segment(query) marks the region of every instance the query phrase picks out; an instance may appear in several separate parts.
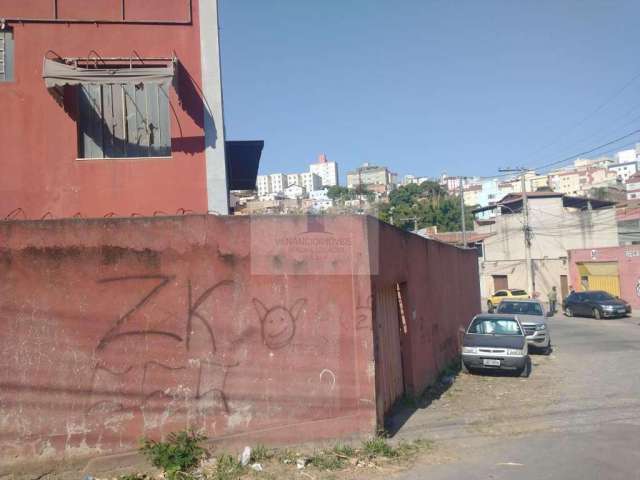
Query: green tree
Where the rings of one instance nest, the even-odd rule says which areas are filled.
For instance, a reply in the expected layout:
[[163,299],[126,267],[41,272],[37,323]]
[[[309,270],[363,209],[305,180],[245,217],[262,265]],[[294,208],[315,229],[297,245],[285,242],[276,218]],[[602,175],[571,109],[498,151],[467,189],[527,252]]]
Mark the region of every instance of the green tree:
[[[379,210],[379,219],[391,223],[405,230],[412,230],[416,227],[421,228],[434,225],[442,231],[461,231],[461,221],[460,200],[459,196],[450,196],[438,183],[428,181],[419,185],[411,184],[400,187],[390,194],[388,203],[381,206]],[[467,229],[473,229],[473,215],[470,208],[465,208],[465,218]]]

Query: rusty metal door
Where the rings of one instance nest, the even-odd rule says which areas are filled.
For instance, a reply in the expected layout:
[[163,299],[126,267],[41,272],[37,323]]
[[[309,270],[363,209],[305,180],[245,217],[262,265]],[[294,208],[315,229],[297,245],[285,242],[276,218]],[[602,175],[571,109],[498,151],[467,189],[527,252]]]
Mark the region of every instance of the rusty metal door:
[[568,295],[568,280],[567,275],[560,275],[561,298],[561,299],[565,299]]
[[494,292],[496,292],[500,290],[504,290],[508,289],[508,279],[507,275],[493,275],[494,288]]
[[375,296],[375,315],[377,342],[377,350],[376,367],[378,380],[377,387],[378,405],[383,414],[387,413],[396,400],[404,394],[404,388],[400,336],[400,323],[397,287],[395,285],[378,290]]

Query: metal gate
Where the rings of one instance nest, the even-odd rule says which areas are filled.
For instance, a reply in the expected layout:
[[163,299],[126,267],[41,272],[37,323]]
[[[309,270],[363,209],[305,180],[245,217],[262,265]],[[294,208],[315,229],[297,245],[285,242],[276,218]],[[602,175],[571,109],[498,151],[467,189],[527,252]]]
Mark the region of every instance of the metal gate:
[[603,290],[615,296],[620,296],[620,287],[618,267],[617,262],[586,262],[577,264],[583,289],[588,290]]
[[377,341],[377,356],[376,360],[378,405],[385,415],[396,400],[404,394],[404,388],[400,336],[400,321],[398,303],[398,288],[394,285],[390,287],[378,290],[375,296],[375,317]]

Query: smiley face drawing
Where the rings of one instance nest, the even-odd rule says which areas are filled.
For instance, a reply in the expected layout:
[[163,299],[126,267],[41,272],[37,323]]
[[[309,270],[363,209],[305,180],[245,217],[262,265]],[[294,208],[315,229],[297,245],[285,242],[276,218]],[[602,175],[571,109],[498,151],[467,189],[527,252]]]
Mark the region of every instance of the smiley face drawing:
[[261,331],[263,340],[266,346],[272,350],[276,350],[284,347],[290,343],[295,334],[296,327],[296,323],[303,307],[306,303],[306,299],[298,299],[290,309],[280,305],[268,308],[259,300],[254,298],[253,302],[261,322]]

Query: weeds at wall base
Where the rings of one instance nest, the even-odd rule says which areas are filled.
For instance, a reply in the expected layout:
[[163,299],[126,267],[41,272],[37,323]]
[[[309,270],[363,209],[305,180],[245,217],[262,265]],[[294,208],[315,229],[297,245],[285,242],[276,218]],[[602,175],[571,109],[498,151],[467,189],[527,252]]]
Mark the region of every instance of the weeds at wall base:
[[402,442],[395,446],[390,445],[384,437],[377,436],[366,440],[357,446],[339,443],[330,448],[316,450],[311,453],[287,449],[270,449],[263,445],[257,445],[251,451],[250,462],[244,466],[237,457],[227,453],[207,458],[208,454],[200,444],[207,439],[190,432],[179,432],[170,436],[166,442],[157,442],[143,441],[141,450],[149,459],[153,465],[164,470],[160,477],[141,473],[120,476],[118,480],[153,480],[160,478],[171,480],[238,480],[246,478],[281,479],[290,478],[302,472],[307,476],[311,471],[313,478],[322,478],[354,469],[376,468],[378,471],[386,465],[399,465],[404,461],[409,461],[421,452],[430,450],[433,446],[432,441],[418,440],[411,442]]

